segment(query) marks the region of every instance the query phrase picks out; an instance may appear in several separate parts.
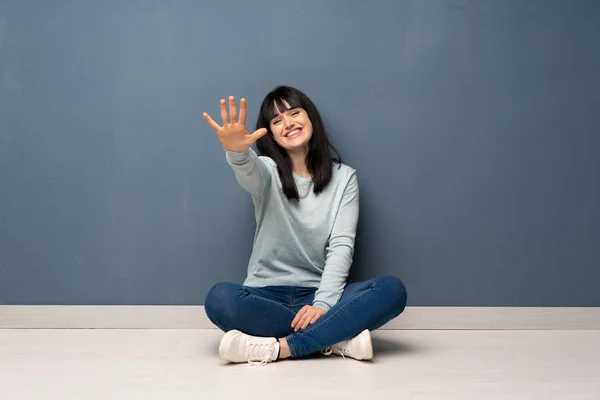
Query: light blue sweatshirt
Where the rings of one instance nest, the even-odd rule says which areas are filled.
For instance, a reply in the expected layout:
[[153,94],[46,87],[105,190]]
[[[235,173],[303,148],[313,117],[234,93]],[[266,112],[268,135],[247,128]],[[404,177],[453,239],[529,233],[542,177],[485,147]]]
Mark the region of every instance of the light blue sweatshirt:
[[317,287],[313,306],[328,311],[341,297],[353,258],[355,238],[359,212],[359,191],[356,171],[347,165],[334,162],[331,181],[320,194],[314,195],[312,179],[294,176],[301,202],[290,201],[285,197],[275,162],[270,157],[260,156],[251,148],[244,152],[232,152],[225,150],[227,163],[232,167],[239,184],[251,195],[255,208],[256,228],[252,252],[248,266],[248,273],[244,286],[259,287],[275,285]]

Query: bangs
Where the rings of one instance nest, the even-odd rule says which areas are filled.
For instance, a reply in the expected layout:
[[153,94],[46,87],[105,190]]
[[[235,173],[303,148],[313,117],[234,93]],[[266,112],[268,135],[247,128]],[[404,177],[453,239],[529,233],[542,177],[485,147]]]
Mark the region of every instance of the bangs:
[[[269,123],[273,118],[282,113],[288,110],[300,107],[306,109],[306,107],[303,103],[301,98],[295,93],[291,91],[280,88],[281,89],[272,93],[265,103],[270,105],[266,111],[266,120],[265,122]],[[283,102],[285,101],[289,106],[289,107]]]

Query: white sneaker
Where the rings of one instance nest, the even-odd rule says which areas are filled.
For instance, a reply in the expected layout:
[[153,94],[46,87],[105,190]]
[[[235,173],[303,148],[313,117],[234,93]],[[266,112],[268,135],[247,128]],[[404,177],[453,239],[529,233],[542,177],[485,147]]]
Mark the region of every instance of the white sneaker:
[[224,335],[219,346],[219,354],[222,359],[226,361],[236,363],[247,362],[251,364],[264,364],[276,360],[279,352],[279,341],[275,338],[258,337],[245,334],[238,330],[231,330]]
[[373,356],[373,351],[371,337],[369,330],[367,328],[358,335],[351,339],[344,341],[322,350],[323,355],[332,355],[330,354],[340,355],[344,358],[347,356],[359,360],[370,360]]

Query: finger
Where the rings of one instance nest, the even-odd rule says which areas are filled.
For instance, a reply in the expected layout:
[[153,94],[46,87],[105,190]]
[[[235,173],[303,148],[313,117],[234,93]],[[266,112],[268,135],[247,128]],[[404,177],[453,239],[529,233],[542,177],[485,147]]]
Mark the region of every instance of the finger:
[[304,306],[296,315],[295,319],[292,327],[296,329],[296,330],[300,327],[301,323],[301,322],[307,313],[308,313],[309,309],[307,306]]
[[303,328],[306,324],[312,317],[313,316],[313,312],[311,311],[309,311],[305,313],[300,320],[297,325],[296,328],[299,329]]
[[240,114],[239,123],[245,125],[246,121],[246,116],[247,108],[246,99],[244,98],[242,98],[240,102]]
[[203,116],[204,118],[207,122],[213,129],[218,130],[220,129],[220,127],[207,113],[203,113]]
[[296,315],[294,319],[291,324],[292,328],[296,328],[295,327],[300,320],[302,316],[306,313],[306,309],[304,308],[302,308]]
[[318,320],[319,320],[322,315],[321,314],[317,314],[310,320],[309,324],[313,324]]
[[235,99],[232,95],[231,97],[230,95],[229,100],[230,116],[231,124],[233,124],[237,123],[237,111],[236,106]]
[[301,321],[300,325],[300,329],[304,329],[308,326],[311,319],[312,319],[313,315],[312,313],[307,313],[303,319]]
[[220,108],[221,116],[224,126],[229,125],[228,118],[226,107],[226,103],[224,99],[221,99],[220,102]]
[[298,321],[299,321],[300,317],[299,313],[297,313],[293,320],[291,324],[291,327],[294,328]]
[[250,136],[254,144],[254,142],[255,142],[265,135],[268,131],[266,128],[261,128],[257,130]]

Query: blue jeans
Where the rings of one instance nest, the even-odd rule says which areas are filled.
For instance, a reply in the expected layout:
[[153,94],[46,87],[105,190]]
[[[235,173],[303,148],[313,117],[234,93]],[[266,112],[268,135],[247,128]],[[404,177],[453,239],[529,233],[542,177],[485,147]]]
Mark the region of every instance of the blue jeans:
[[235,329],[254,336],[286,338],[292,358],[300,358],[355,336],[365,329],[375,330],[403,312],[407,301],[407,293],[404,285],[397,277],[385,276],[358,283],[347,284],[340,301],[336,304],[316,322],[305,329],[295,332],[290,326],[297,312],[306,305],[312,305],[316,288],[289,286],[249,287],[232,283],[218,283],[210,289],[205,301],[205,311],[209,319],[224,332]]

